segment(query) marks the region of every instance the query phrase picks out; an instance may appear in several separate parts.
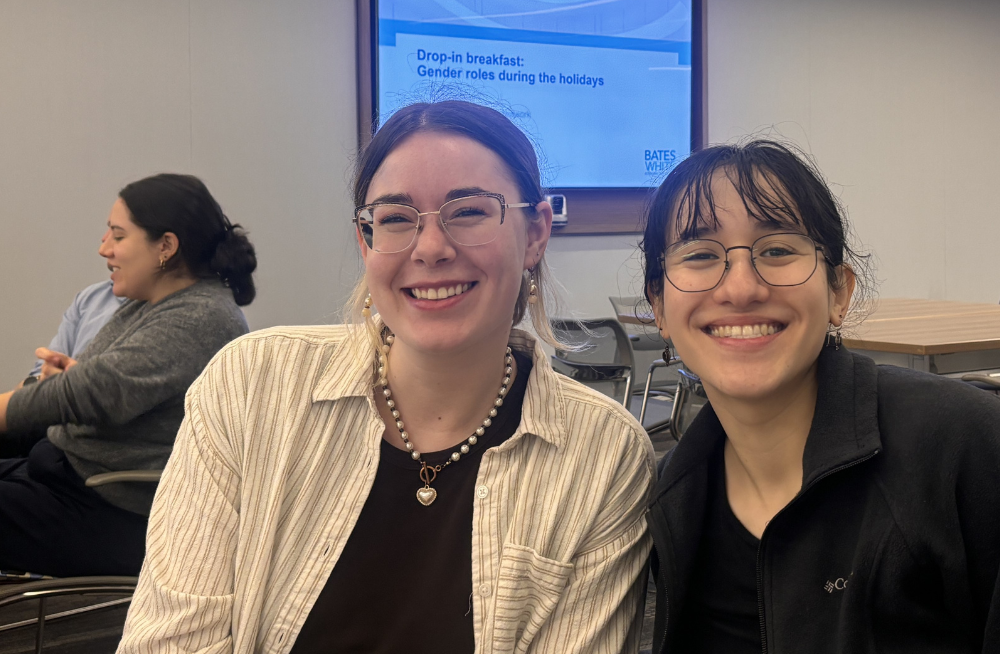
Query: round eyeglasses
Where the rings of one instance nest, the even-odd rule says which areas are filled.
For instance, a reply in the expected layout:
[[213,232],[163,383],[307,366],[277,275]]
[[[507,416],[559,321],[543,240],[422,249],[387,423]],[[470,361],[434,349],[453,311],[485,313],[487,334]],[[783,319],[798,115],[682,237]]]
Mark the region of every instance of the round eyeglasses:
[[484,192],[454,199],[444,203],[438,211],[421,212],[409,205],[390,203],[375,203],[356,207],[354,222],[360,235],[372,250],[385,254],[397,253],[407,249],[414,243],[423,216],[437,214],[443,229],[450,239],[459,245],[468,246],[485,245],[495,240],[504,221],[506,208],[525,208],[534,206],[530,203],[506,203],[502,194]]
[[789,232],[769,234],[755,240],[751,246],[736,246],[727,248],[720,242],[709,239],[699,239],[680,241],[668,247],[661,259],[665,276],[672,286],[683,292],[698,292],[712,290],[720,284],[725,274],[730,268],[729,252],[742,249],[749,250],[751,264],[759,277],[768,285],[782,287],[802,285],[815,273],[822,248],[809,237],[802,234]]

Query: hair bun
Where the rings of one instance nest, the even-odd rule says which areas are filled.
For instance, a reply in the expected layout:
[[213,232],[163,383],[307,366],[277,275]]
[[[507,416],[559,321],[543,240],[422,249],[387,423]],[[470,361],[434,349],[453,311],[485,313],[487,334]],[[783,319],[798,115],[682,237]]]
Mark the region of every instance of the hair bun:
[[242,227],[238,224],[231,224],[227,222],[221,239],[217,244],[209,266],[232,292],[237,305],[244,306],[252,302],[256,293],[252,275],[257,266],[255,250]]

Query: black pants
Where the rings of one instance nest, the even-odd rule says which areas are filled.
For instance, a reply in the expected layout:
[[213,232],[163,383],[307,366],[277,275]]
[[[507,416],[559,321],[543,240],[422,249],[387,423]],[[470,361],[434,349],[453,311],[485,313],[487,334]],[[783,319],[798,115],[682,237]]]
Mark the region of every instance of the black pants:
[[138,575],[144,555],[145,533],[148,518],[111,505],[93,489],[87,487],[72,467],[63,451],[45,438],[34,445],[27,457],[0,459],[0,569],[45,574],[59,577],[90,575]]

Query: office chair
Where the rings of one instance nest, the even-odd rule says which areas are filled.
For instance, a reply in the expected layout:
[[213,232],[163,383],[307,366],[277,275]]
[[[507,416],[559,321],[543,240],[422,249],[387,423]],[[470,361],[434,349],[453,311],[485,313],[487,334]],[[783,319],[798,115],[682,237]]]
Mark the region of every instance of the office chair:
[[[639,411],[639,420],[650,435],[669,429],[669,419],[659,420],[650,425],[646,424],[649,397],[655,397],[665,401],[672,400],[677,380],[676,367],[670,368],[675,363],[680,363],[678,359],[672,359],[670,364],[665,364],[658,356],[667,343],[659,334],[654,323],[639,325],[623,323],[632,343],[637,369],[647,369],[647,384],[650,390],[643,393],[642,403]],[[633,316],[642,317],[652,314],[652,309],[647,300],[639,296],[608,296],[617,316]],[[668,373],[660,379],[654,379],[655,370],[663,369]],[[639,390],[635,387],[633,393],[639,394]]]
[[[38,600],[37,617],[0,626],[0,633],[36,624],[35,653],[41,654],[44,646],[44,630],[47,622],[122,605],[130,602],[138,581],[138,577],[120,576],[92,576],[53,578],[31,573],[16,574],[10,573],[0,578],[0,597],[0,608],[24,601]],[[87,487],[96,487],[111,483],[136,482],[147,483],[160,481],[162,470],[134,470],[104,473],[92,476],[84,482]],[[126,596],[50,614],[46,612],[47,599],[68,595],[89,595],[93,594]]]
[[[551,319],[550,323],[554,333],[561,342],[571,345],[572,349],[556,349],[552,361],[553,370],[605,393],[628,408],[632,394],[634,359],[631,341],[620,323],[613,319],[576,320],[572,319]],[[601,390],[608,385],[612,386],[609,393]]]

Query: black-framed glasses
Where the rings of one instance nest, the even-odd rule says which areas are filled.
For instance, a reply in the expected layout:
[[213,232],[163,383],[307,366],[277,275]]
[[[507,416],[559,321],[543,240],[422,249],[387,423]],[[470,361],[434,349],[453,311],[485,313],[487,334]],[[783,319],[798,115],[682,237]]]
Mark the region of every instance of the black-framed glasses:
[[485,245],[496,239],[508,208],[529,208],[533,203],[506,203],[503,194],[484,192],[454,199],[444,203],[438,211],[420,212],[410,205],[391,203],[375,203],[356,207],[354,221],[361,236],[372,250],[386,254],[397,253],[408,249],[415,241],[423,216],[437,214],[445,232],[457,245],[470,246]]
[[[749,251],[751,264],[759,277],[768,285],[780,287],[797,286],[805,283],[811,278],[817,268],[820,254],[823,250],[808,236],[793,232],[768,234],[757,239],[749,246],[735,246],[727,248],[720,242],[709,239],[699,239],[680,241],[669,246],[661,258],[664,274],[672,286],[683,292],[699,292],[711,290],[717,287],[730,267],[729,252],[744,249]],[[824,253],[823,258],[829,262]]]

